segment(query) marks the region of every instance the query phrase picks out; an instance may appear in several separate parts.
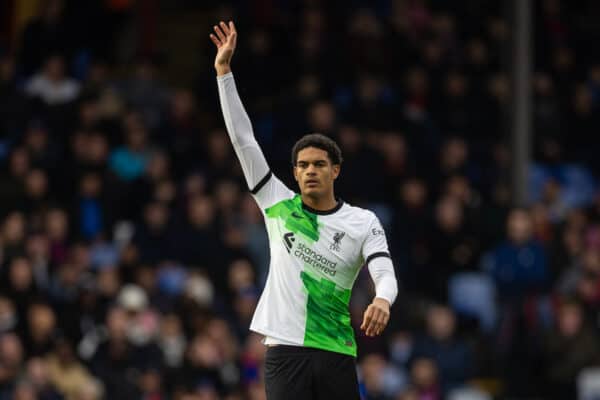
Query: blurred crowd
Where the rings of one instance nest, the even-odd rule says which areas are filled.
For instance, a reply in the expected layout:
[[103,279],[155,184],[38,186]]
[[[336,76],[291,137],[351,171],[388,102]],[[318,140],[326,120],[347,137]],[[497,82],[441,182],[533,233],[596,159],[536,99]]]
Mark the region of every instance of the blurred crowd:
[[[358,369],[363,397],[369,400],[503,399],[572,399],[600,364],[600,197],[598,190],[600,135],[600,58],[591,50],[600,38],[598,2],[534,1],[533,159],[529,174],[529,203],[515,208],[511,191],[510,109],[511,25],[508,2],[411,0],[345,1],[237,1],[226,3],[173,1],[171,7],[191,8],[205,17],[186,47],[200,54],[196,83],[180,86],[162,73],[169,62],[156,47],[139,11],[158,6],[155,1],[91,1],[4,1],[3,13],[31,5],[31,16],[23,22],[0,48],[0,399],[89,400],[99,399],[256,400],[264,398],[262,366],[265,350],[260,337],[247,329],[268,271],[268,241],[261,213],[249,194],[219,113],[209,24],[234,18],[240,34],[233,67],[240,93],[253,122],[255,133],[275,174],[294,189],[289,153],[294,142],[305,133],[320,132],[337,139],[345,159],[335,192],[347,202],[374,210],[384,225],[401,290],[387,330],[380,338],[368,338],[356,329],[359,346]],[[356,282],[350,307],[355,328],[374,293],[368,272],[363,271]]]

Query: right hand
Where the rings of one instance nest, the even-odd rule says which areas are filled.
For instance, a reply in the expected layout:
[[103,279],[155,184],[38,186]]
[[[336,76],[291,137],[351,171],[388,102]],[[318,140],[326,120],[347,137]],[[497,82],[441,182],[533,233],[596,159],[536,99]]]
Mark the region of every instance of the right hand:
[[236,46],[237,34],[234,23],[230,20],[229,25],[222,21],[219,24],[214,26],[215,34],[211,34],[209,35],[212,41],[217,47],[217,52],[214,65],[218,75],[223,75],[231,71],[230,64]]

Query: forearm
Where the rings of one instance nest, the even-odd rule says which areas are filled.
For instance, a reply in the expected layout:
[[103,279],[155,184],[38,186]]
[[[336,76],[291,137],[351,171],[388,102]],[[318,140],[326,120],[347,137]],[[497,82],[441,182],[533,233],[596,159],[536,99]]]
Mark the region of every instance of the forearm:
[[252,127],[250,119],[239,96],[233,74],[230,72],[223,74],[218,74],[217,80],[221,107],[227,131],[233,144],[242,146],[250,142],[255,141]]
[[394,272],[393,265],[390,258],[386,257],[381,257],[374,259],[369,263],[368,268],[372,279],[375,285],[375,297],[385,299],[391,306],[396,298],[398,291],[397,279]]
[[248,186],[252,189],[268,173],[269,169],[268,165],[260,148],[254,137],[251,122],[245,110],[241,100],[238,94],[233,75],[230,70],[225,72],[229,67],[221,69],[217,68],[217,79],[221,106],[226,128],[236,154],[240,161]]

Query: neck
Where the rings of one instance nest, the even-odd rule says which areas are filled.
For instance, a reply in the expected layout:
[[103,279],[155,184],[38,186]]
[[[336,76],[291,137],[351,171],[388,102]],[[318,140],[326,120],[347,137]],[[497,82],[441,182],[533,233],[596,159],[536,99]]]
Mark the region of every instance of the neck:
[[304,204],[316,210],[323,211],[327,211],[331,210],[336,207],[337,201],[334,196],[333,191],[327,195],[320,197],[314,197],[302,194],[301,196]]

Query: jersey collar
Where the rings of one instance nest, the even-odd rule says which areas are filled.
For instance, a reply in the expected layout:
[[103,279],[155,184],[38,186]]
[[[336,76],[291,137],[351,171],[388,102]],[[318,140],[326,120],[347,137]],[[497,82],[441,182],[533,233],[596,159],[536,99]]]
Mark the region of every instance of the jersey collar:
[[337,198],[337,203],[335,207],[329,210],[317,210],[307,205],[303,202],[302,201],[302,205],[303,209],[314,214],[321,215],[328,215],[332,214],[336,212],[343,206],[344,202],[341,198]]

